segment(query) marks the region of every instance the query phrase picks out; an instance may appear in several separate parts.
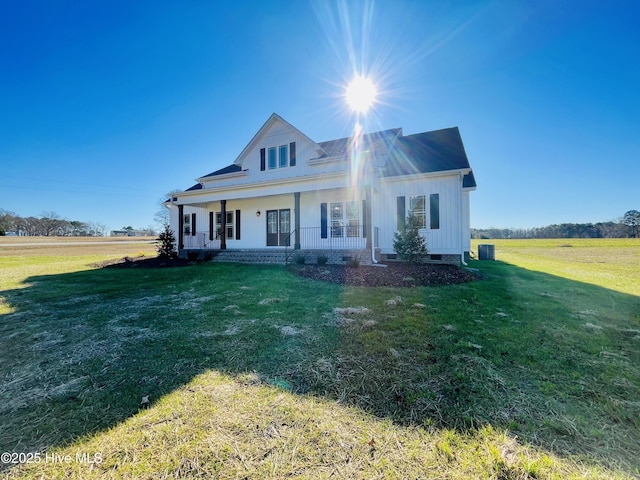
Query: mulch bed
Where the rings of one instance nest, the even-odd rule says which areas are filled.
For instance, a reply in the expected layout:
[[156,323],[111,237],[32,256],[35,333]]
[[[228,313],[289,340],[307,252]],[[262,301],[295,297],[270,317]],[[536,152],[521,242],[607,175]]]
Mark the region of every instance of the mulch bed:
[[186,266],[195,264],[198,262],[180,258],[141,257],[123,257],[123,258],[107,260],[102,262],[98,262],[90,265],[99,268],[130,268],[134,267],[147,268],[161,268]]
[[[352,267],[341,265],[291,265],[287,267],[290,272],[301,277],[343,285],[379,287],[381,286],[394,287],[432,286],[458,284],[479,279],[479,274],[453,265],[416,264],[408,264],[391,262],[377,266],[364,266]],[[201,263],[196,261],[179,258],[170,259],[157,257],[125,257],[118,259],[108,260],[91,265],[100,268],[161,268],[186,266]]]
[[379,287],[379,286],[396,287],[431,286],[456,284],[468,282],[479,279],[479,274],[451,265],[421,264],[417,265],[392,262],[387,264],[379,264],[385,266],[367,266],[351,267],[339,265],[293,265],[288,268],[291,272],[302,277],[344,285]]

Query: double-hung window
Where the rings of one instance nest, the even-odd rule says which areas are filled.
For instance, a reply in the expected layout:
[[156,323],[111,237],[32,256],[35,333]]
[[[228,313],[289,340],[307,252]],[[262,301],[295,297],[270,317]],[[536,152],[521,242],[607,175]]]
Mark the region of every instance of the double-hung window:
[[331,210],[331,237],[344,237],[343,226],[343,204],[340,202],[335,202],[330,204]]
[[191,215],[189,214],[184,214],[183,217],[183,231],[184,235],[190,235],[191,233]]
[[359,201],[351,201],[346,203],[347,234],[348,237],[359,237]]
[[[226,230],[225,234],[227,239],[234,239],[234,211],[226,211]],[[216,226],[217,238],[221,238],[223,234],[222,229],[222,213],[217,211],[216,216]]]
[[410,211],[415,223],[416,227],[420,229],[426,228],[426,213],[425,198],[424,194],[419,196],[410,196]]

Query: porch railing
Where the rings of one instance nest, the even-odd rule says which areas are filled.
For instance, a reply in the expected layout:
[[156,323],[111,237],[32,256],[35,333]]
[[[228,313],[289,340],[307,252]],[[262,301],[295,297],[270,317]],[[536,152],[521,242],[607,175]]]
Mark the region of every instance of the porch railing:
[[[298,229],[300,232],[300,245],[301,249],[325,249],[329,250],[338,249],[364,249],[366,245],[366,239],[362,234],[362,230],[361,226],[355,225],[350,226],[332,227],[326,227],[323,239],[323,231],[322,227],[302,227]],[[291,245],[294,244],[295,235],[291,234]]]
[[213,240],[209,239],[209,232],[196,232],[195,235],[185,233],[183,236],[183,249],[211,250],[215,250],[220,249],[220,241],[217,237]]
[[[312,250],[351,250],[364,249],[366,246],[366,239],[363,234],[363,230],[362,225],[350,225],[338,227],[328,227],[324,229],[326,233],[326,238],[322,238],[323,227],[303,227],[299,228],[301,249]],[[183,234],[183,249],[215,250],[220,248],[220,240],[217,236],[214,240],[209,240],[209,232],[196,232],[196,235],[188,234]],[[293,250],[294,248],[296,230],[293,230],[286,239],[285,244],[285,250]],[[379,243],[379,228],[374,226],[373,247],[378,249]]]
[[[325,228],[319,227],[301,227],[298,229],[300,238],[300,249],[305,250],[364,250],[366,247],[366,238],[363,234],[363,226],[360,224],[352,225],[342,226],[329,226]],[[286,262],[295,253],[295,246],[296,230],[293,230],[286,239],[285,244],[285,252]],[[378,241],[378,228],[374,228],[374,247],[377,247]],[[323,230],[325,234],[323,239]]]

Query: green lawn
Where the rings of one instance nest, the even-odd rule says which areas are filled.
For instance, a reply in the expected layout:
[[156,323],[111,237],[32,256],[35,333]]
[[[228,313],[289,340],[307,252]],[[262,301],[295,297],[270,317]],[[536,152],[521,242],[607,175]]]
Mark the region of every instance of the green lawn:
[[557,241],[495,242],[497,262],[471,262],[484,279],[464,285],[407,289],[343,287],[300,279],[279,266],[204,264],[172,269],[97,269],[89,266],[97,256],[40,257],[33,254],[0,258],[0,452],[29,453],[30,464],[0,466],[0,473],[10,478],[194,477],[233,478],[628,478],[640,475],[640,294],[637,290],[640,241]]

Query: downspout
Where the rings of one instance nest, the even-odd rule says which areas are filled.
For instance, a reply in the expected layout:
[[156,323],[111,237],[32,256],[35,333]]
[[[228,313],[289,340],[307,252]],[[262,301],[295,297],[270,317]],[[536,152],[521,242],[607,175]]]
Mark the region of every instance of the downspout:
[[460,244],[461,254],[461,263],[464,267],[468,266],[464,259],[464,245],[465,241],[464,234],[464,206],[463,208],[464,202],[464,187],[463,189],[464,181],[464,176],[461,172],[460,177],[460,199],[459,208],[460,214],[459,216],[461,224],[460,223],[461,229],[460,236],[461,246]]
[[[366,204],[368,212],[364,212],[369,222],[369,239],[371,246],[371,256],[372,264],[377,264],[378,262],[375,256],[375,242],[373,220],[372,208],[373,198],[373,188],[371,184],[366,188],[365,194]],[[366,197],[369,197],[368,200]]]
[[378,262],[376,258],[375,257],[375,245],[374,240],[375,242],[374,232],[374,228],[373,223],[370,228],[371,230],[370,235],[371,233],[372,244],[371,253],[372,259],[372,263],[374,264],[378,264]]

